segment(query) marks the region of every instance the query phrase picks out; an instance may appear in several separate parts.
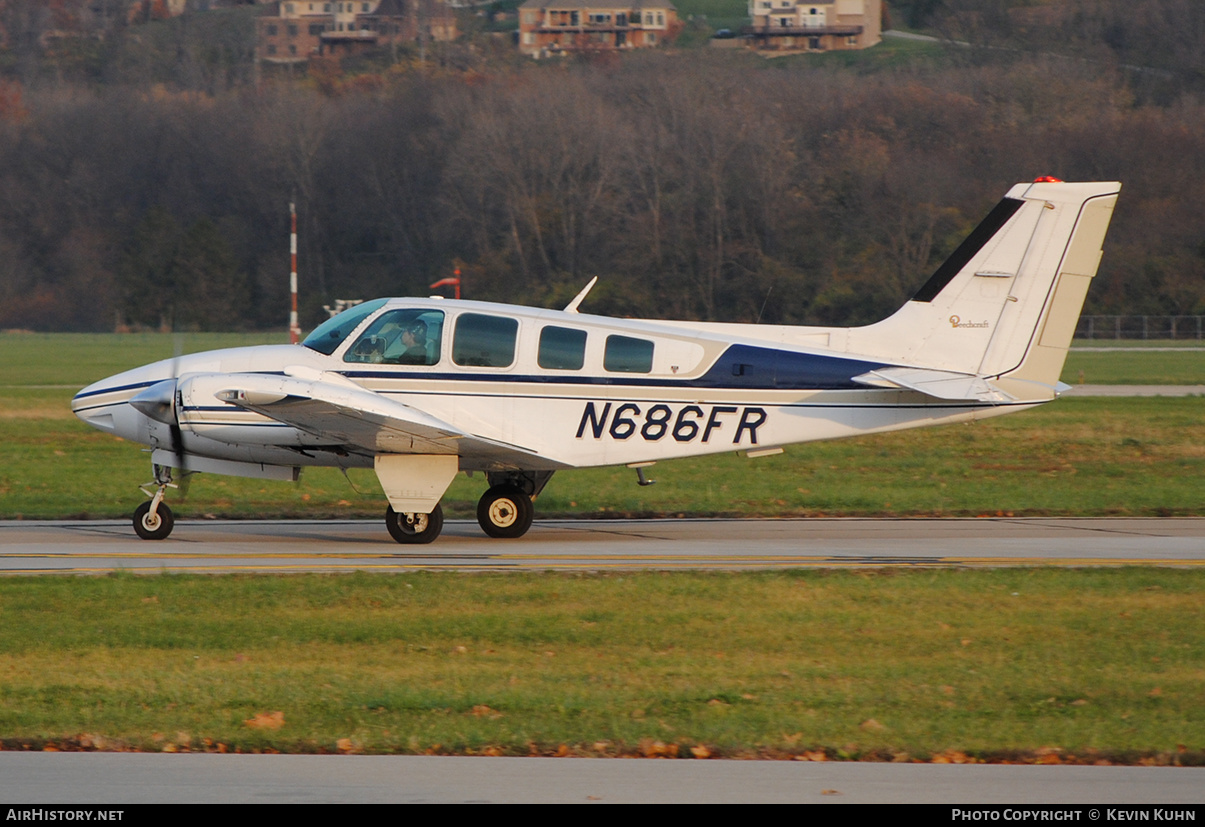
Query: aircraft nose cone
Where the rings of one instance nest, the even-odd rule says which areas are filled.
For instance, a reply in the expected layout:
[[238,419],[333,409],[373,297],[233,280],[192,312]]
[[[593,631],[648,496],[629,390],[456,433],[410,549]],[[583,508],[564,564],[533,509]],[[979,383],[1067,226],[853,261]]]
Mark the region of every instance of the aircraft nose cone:
[[114,432],[115,428],[111,398],[112,394],[108,380],[102,380],[86,387],[76,394],[71,403],[73,413],[81,420],[91,426],[103,431]]

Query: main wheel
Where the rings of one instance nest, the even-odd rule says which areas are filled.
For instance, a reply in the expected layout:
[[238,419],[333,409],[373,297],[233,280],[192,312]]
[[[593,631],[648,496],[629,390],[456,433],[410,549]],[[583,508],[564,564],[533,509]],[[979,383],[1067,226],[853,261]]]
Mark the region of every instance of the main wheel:
[[499,485],[491,488],[480,499],[477,509],[477,518],[480,525],[487,535],[497,538],[517,538],[523,536],[531,526],[534,515],[534,507],[529,496],[516,487],[508,485]]
[[145,501],[135,511],[133,517],[133,526],[139,537],[145,540],[162,540],[169,536],[174,526],[174,517],[166,503],[160,502],[154,515],[150,515],[151,501]]
[[429,544],[440,535],[443,525],[442,506],[438,503],[430,514],[408,513],[398,513],[389,505],[386,514],[386,525],[390,534],[396,542],[403,544]]

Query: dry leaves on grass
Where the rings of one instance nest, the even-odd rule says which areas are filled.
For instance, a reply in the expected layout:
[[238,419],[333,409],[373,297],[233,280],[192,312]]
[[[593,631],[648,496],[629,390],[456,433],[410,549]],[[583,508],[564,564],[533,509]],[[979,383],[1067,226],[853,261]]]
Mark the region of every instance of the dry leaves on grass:
[[254,729],[280,729],[284,724],[284,716],[282,711],[276,711],[269,713],[259,713],[248,719],[243,722],[245,726]]
[[803,761],[827,762],[829,759],[826,753],[822,750],[816,750],[812,751],[805,751],[805,752],[795,756],[794,760]]
[[932,756],[930,762],[936,764],[967,764],[978,763],[975,759],[960,751],[954,750],[949,750]]

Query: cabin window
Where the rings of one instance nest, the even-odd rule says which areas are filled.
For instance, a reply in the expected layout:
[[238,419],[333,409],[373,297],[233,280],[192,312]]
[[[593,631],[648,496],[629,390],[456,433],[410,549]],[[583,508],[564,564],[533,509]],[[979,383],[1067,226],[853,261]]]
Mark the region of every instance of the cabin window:
[[653,353],[654,346],[652,341],[617,335],[607,337],[604,358],[604,368],[608,371],[630,373],[650,373],[652,369]]
[[557,370],[579,370],[583,367],[587,334],[586,331],[553,326],[546,326],[541,330],[539,342],[538,363],[541,368]]
[[352,362],[398,365],[434,365],[439,361],[444,315],[442,311],[410,308],[386,312],[373,321],[347,352],[343,361]]
[[386,303],[387,299],[377,299],[356,305],[329,319],[313,331],[302,343],[306,347],[330,356],[348,336],[369,316]]
[[508,367],[514,362],[515,349],[518,327],[517,319],[471,313],[466,313],[457,318],[453,347],[453,360],[457,365],[484,367]]

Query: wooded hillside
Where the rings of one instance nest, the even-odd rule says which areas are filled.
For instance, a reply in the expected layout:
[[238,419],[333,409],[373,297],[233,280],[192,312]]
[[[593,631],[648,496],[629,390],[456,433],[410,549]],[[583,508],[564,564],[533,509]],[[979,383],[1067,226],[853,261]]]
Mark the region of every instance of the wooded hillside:
[[0,328],[110,330],[117,326],[188,329],[284,327],[288,276],[288,203],[298,202],[303,326],[312,326],[332,299],[430,293],[426,285],[462,267],[465,297],[559,307],[595,274],[601,282],[583,309],[591,312],[763,322],[860,323],[882,316],[907,298],[1011,185],[1039,175],[1124,182],[1089,313],[1205,314],[1205,110],[1193,71],[1135,72],[1105,50],[1086,60],[1035,50],[934,46],[913,58],[842,65],[802,56],[772,62],[744,53],[704,49],[651,52],[539,63],[498,57],[470,42],[426,61],[311,68],[310,73],[194,72],[196,83],[151,69],[107,78],[9,68],[0,99]]

